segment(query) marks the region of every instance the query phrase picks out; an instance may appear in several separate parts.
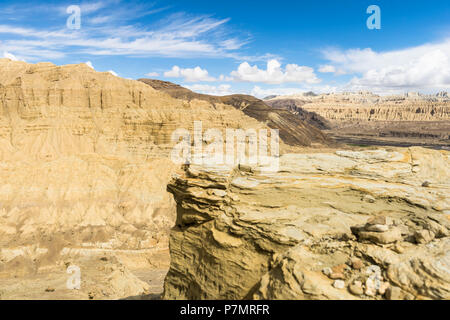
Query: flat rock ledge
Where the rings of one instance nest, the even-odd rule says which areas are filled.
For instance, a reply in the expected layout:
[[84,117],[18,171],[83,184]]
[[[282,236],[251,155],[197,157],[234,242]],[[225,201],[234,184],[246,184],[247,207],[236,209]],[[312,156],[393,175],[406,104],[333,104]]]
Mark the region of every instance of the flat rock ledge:
[[341,151],[305,154],[288,154],[280,157],[280,172],[269,174],[256,167],[186,167],[183,173],[174,177],[168,186],[177,203],[177,222],[170,235],[171,268],[165,280],[164,299],[446,299],[450,298],[450,152],[418,148],[400,149],[394,148],[362,151]]

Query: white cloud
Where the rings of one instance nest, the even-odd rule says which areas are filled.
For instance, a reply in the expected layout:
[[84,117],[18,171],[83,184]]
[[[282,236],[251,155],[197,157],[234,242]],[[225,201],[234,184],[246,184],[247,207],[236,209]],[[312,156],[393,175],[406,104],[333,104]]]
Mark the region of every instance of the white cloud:
[[311,84],[320,82],[312,68],[305,66],[299,66],[295,64],[289,64],[283,69],[278,60],[273,59],[268,61],[266,70],[259,69],[258,66],[252,66],[247,62],[242,63],[237,70],[232,72],[231,75],[235,81],[253,82],[273,84],[290,83],[306,83]]
[[159,77],[160,74],[156,72],[150,72],[144,75],[147,75],[145,76],[152,77]]
[[108,23],[117,23],[121,21],[136,19],[163,11],[169,8],[168,6],[164,7],[155,8],[155,2],[148,2],[147,4],[134,2],[130,1],[130,3],[123,1],[119,4],[120,0],[108,0],[91,4],[81,5],[81,9],[83,17],[87,16],[89,17],[82,20],[88,23],[96,25]]
[[118,74],[112,70],[108,70],[110,71],[106,71],[108,72],[114,76],[118,77]]
[[228,39],[221,42],[220,45],[222,47],[225,49],[230,50],[235,50],[241,48],[245,43],[241,41],[238,39]]
[[5,58],[9,59],[13,61],[19,61],[19,59],[14,55],[13,54],[6,51],[4,51],[3,56]]
[[96,70],[95,69],[93,66],[93,65],[91,61],[89,61],[85,62],[86,65],[92,69]]
[[108,3],[104,2],[99,1],[99,2],[88,3],[82,4],[80,8],[82,14],[89,14],[97,11],[105,7],[107,4]]
[[198,66],[194,68],[188,68],[184,69],[177,66],[173,66],[171,70],[164,73],[164,76],[170,78],[182,78],[187,82],[211,81],[215,81],[216,79],[210,76],[207,70],[203,69]]
[[230,82],[228,81],[233,81],[233,78],[228,76],[223,76],[225,75],[221,74],[218,79],[220,81],[225,81]]
[[[70,55],[121,56],[150,57],[184,57],[230,57],[236,55],[235,51],[245,43],[228,32],[226,25],[229,19],[215,19],[208,16],[189,16],[185,14],[174,14],[153,23],[150,27],[127,23],[131,16],[127,15],[129,10],[122,10],[122,6],[102,6],[103,3],[99,2],[81,10],[96,13],[101,11],[101,16],[93,14],[83,20],[81,29],[74,32],[63,27],[29,28],[19,24],[0,24],[0,37],[5,38],[0,44],[0,51],[21,52],[24,58],[31,61],[63,58]],[[151,11],[143,7],[136,15],[148,14],[158,11],[158,9]],[[103,22],[99,25],[93,25],[92,21],[96,23]],[[115,15],[110,20],[105,17]],[[25,17],[20,21],[27,21]]]
[[231,90],[231,85],[226,84],[222,84],[218,86],[214,86],[201,84],[195,84],[191,86],[187,86],[185,87],[195,92],[200,93],[219,96],[230,95],[234,93]]
[[318,70],[319,72],[324,73],[334,73],[336,72],[336,68],[334,66],[328,65],[322,65],[324,66],[320,66],[320,68]]
[[348,74],[355,74],[355,76],[347,86],[353,90],[368,89],[379,92],[404,91],[411,90],[432,91],[450,88],[450,38],[442,42],[433,44],[425,44],[420,46],[399,50],[383,52],[377,52],[370,49],[353,49],[344,51],[338,50],[328,50],[324,52],[325,58],[329,60],[337,69]]
[[89,20],[90,23],[95,24],[103,24],[112,20],[114,18],[111,16],[97,16],[90,19]]

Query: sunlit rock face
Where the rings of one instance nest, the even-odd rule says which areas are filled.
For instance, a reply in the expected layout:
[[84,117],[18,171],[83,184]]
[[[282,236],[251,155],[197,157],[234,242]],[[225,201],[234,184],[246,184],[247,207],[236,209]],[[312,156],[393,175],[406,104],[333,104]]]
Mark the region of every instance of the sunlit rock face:
[[450,98],[447,94],[427,95],[414,94],[385,96],[380,96],[367,92],[360,92],[358,93],[339,93],[333,94],[280,96],[267,100],[266,103],[273,104],[280,103],[285,100],[296,101],[306,110],[315,112],[327,119],[331,121],[369,120],[376,121],[427,121],[450,120]]
[[[176,142],[172,140],[172,132],[181,128],[192,131],[195,121],[202,121],[203,129],[214,128],[239,128],[268,129],[265,125],[247,116],[232,106],[221,104],[212,104],[207,101],[188,101],[174,98],[141,82],[119,78],[107,72],[97,72],[85,64],[58,66],[48,63],[31,64],[4,59],[0,59],[0,207],[0,277],[23,276],[39,273],[56,265],[64,266],[64,259],[113,251],[127,267],[139,268],[168,265],[168,235],[176,220],[175,203],[165,188],[171,176],[179,167],[170,160],[170,154]],[[156,253],[160,251],[166,252],[163,257]]]
[[[173,174],[180,169],[180,164],[172,161],[172,152],[179,141],[172,136],[176,130],[183,129],[193,135],[196,122],[200,122],[203,132],[213,128],[225,134],[227,129],[269,130],[267,123],[244,113],[245,101],[211,101],[201,96],[195,99],[171,96],[159,88],[154,88],[142,82],[124,79],[107,72],[97,72],[85,64],[58,66],[48,63],[31,64],[5,59],[0,59],[0,196],[0,289],[0,297],[14,298],[19,297],[40,298],[43,293],[40,287],[54,280],[61,286],[44,291],[47,298],[117,298],[148,294],[148,286],[128,271],[145,270],[144,278],[154,270],[159,280],[169,264],[168,244],[170,230],[176,223],[176,204],[166,187]],[[318,137],[317,143],[329,141],[315,128],[291,126],[281,138],[279,146],[282,151],[303,145],[303,137]],[[82,290],[78,297],[65,289],[66,269],[71,264],[79,265],[83,274]],[[264,117],[270,115],[269,107],[263,104]],[[292,137],[289,146],[282,141],[286,137]],[[110,283],[103,287],[94,285],[102,281]],[[273,121],[285,121],[272,114]],[[242,108],[232,104],[242,102]]]
[[367,92],[343,93],[314,95],[310,94],[272,97],[264,102],[276,108],[287,109],[303,118],[314,126],[323,129],[338,141],[362,145],[383,145],[406,146],[417,145],[445,149],[450,149],[450,98],[445,91],[435,95],[410,94],[387,96],[380,96]]
[[260,171],[258,167],[211,167],[191,166],[172,180],[168,188],[174,195],[177,205],[177,225],[172,231],[170,239],[171,265],[165,284],[165,299],[393,299],[450,299],[450,293],[450,152],[417,148],[385,148],[362,151],[343,151],[289,154],[280,157],[280,172],[268,174]]

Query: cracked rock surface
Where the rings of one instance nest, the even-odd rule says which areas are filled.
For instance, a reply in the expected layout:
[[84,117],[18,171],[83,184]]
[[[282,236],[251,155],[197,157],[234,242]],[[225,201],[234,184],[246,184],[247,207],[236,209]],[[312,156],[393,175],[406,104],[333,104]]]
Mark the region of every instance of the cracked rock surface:
[[[180,175],[174,176],[168,187],[177,202],[177,224],[170,236],[171,267],[165,282],[164,298],[171,299],[450,299],[450,154],[445,151],[437,151],[420,148],[392,148],[361,151],[341,151],[305,154],[288,154],[280,157],[280,172],[268,174],[258,168],[206,167],[190,166]],[[423,186],[424,181],[428,181],[427,187]]]

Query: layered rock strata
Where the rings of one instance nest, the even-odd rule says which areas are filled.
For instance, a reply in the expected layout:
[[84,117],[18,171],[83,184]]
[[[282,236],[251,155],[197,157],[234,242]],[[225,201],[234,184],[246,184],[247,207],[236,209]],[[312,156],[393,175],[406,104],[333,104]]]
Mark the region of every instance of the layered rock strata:
[[432,121],[450,120],[450,97],[446,94],[431,96],[415,94],[391,96],[380,96],[367,92],[360,92],[358,93],[344,93],[313,95],[304,95],[280,96],[267,100],[266,103],[271,104],[276,104],[286,100],[292,105],[295,101],[297,107],[301,107],[306,110],[314,112],[328,120],[337,122],[342,121]]
[[[97,72],[85,64],[58,66],[48,63],[31,64],[4,59],[0,59],[0,198],[0,280],[15,277],[22,279],[49,271],[54,267],[65,276],[65,262],[70,263],[81,257],[112,252],[127,267],[135,269],[152,267],[163,268],[168,265],[168,234],[175,221],[175,204],[166,187],[171,175],[178,167],[169,160],[169,155],[176,142],[172,140],[172,134],[177,128],[193,131],[194,121],[202,121],[203,129],[216,128],[269,129],[266,125],[252,118],[230,105],[199,100],[191,101],[176,99],[141,82],[119,78],[107,72]],[[118,296],[120,292],[137,295],[141,292],[120,291],[108,296]],[[94,298],[101,298],[101,294],[96,294]]]
[[167,188],[174,194],[177,205],[177,225],[172,231],[170,240],[171,266],[165,281],[165,299],[450,299],[450,156],[449,152],[415,148],[404,149],[377,149],[366,151],[342,151],[307,154],[289,154],[281,157],[280,172],[275,174],[262,173],[257,167],[208,167],[190,166],[180,175],[175,176]]
[[[320,95],[308,94],[272,97],[264,102],[274,107],[286,109],[305,118],[313,125],[322,129],[328,129],[327,133],[338,141],[355,144],[404,146],[419,145],[450,149],[450,99],[447,93],[442,93],[435,95],[410,94],[391,96],[380,96],[367,92],[351,93],[325,94]],[[317,115],[312,118],[311,113]]]
[[244,114],[265,124],[270,128],[279,130],[280,138],[287,144],[291,146],[307,146],[318,145],[325,146],[334,144],[332,140],[327,136],[317,127],[310,123],[311,120],[309,116],[299,116],[293,117],[289,111],[282,108],[274,108],[261,100],[254,97],[246,95],[214,96],[196,93],[188,89],[172,83],[163,81],[148,79],[139,79],[143,82],[155,89],[165,92],[175,98],[191,101],[199,100],[208,102],[214,104],[224,104],[232,106],[237,109],[242,111]]

